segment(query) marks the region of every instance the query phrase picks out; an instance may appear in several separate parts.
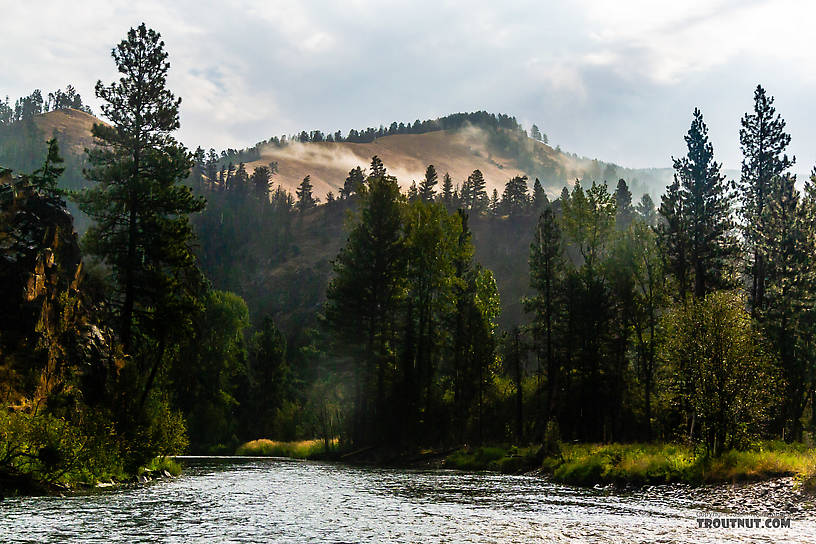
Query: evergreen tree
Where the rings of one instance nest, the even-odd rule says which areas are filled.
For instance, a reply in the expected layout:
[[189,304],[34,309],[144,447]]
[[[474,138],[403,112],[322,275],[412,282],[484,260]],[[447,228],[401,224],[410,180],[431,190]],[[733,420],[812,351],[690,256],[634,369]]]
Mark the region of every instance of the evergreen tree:
[[755,315],[764,303],[767,261],[762,251],[762,239],[768,234],[764,211],[771,195],[776,189],[773,184],[784,179],[783,174],[795,163],[795,158],[788,158],[785,152],[791,138],[785,131],[786,123],[776,111],[773,105],[774,99],[766,94],[762,86],[758,85],[754,94],[754,110],[752,114],[746,113],[741,120],[740,139],[741,149],[743,153],[742,170],[739,186],[743,237],[747,245],[749,261],[747,271],[751,282],[750,293],[750,300],[752,311]]
[[270,168],[266,166],[258,166],[253,172],[251,179],[251,183],[255,196],[261,201],[265,203],[269,203],[269,194],[271,187],[271,176],[272,174]]
[[549,200],[538,178],[536,177],[533,188],[532,201],[533,211],[536,213],[540,213],[549,206]]
[[233,178],[235,173],[235,167],[233,163],[229,161],[226,171],[224,179],[224,189],[231,192],[234,188]]
[[365,183],[365,177],[361,168],[358,166],[350,171],[344,183],[344,187],[340,189],[341,198],[349,198],[354,194],[360,192]]
[[412,181],[407,192],[407,198],[410,203],[419,199],[419,192],[415,181]]
[[233,177],[233,189],[237,192],[243,195],[246,191],[248,187],[249,180],[249,176],[246,170],[245,164],[242,161],[237,168]]
[[287,360],[287,340],[277,327],[271,317],[267,316],[263,321],[261,327],[250,341],[249,362],[252,392],[249,401],[253,426],[266,436],[279,436],[281,431],[276,424],[277,411],[288,397],[292,378],[292,373]]
[[[559,366],[556,358],[557,328],[561,311],[561,284],[564,264],[562,255],[563,245],[560,228],[551,207],[547,207],[541,213],[530,249],[529,265],[530,269],[530,285],[536,294],[524,300],[525,310],[533,313],[532,328],[540,375],[546,375],[546,398],[541,406],[540,423],[544,425],[552,418],[555,411],[556,396],[559,380]],[[545,362],[542,369],[541,361]]]
[[616,218],[616,228],[620,231],[626,230],[632,222],[634,218],[634,209],[632,205],[632,195],[625,180],[620,178],[617,184],[615,196],[617,209]]
[[688,232],[690,265],[694,275],[694,296],[700,298],[715,288],[725,287],[727,280],[727,267],[737,248],[732,232],[733,224],[731,217],[731,194],[720,170],[721,165],[714,161],[713,147],[708,138],[708,130],[700,110],[695,108],[693,121],[686,137],[688,152],[685,157],[673,160],[675,170],[681,183],[684,213]]
[[65,162],[59,153],[59,147],[56,138],[51,138],[47,143],[47,151],[46,158],[41,168],[33,172],[31,178],[34,185],[37,189],[45,194],[53,196],[60,194],[57,183],[65,168],[61,165]]
[[501,205],[499,198],[498,191],[496,188],[494,188],[488,206],[488,212],[490,216],[495,217],[500,215]]
[[476,169],[468,178],[468,201],[462,196],[463,204],[469,212],[478,214],[483,212],[486,208],[488,201],[488,196],[486,192],[486,183],[480,170]]
[[459,207],[469,214],[471,213],[472,199],[472,188],[471,179],[469,176],[463,183],[461,188],[458,193],[458,203]]
[[679,300],[685,301],[691,276],[689,268],[689,244],[686,215],[684,209],[684,201],[679,178],[675,173],[673,183],[668,186],[666,192],[661,198],[659,213],[662,218],[657,230],[662,253],[665,257],[667,270],[672,274],[677,283],[678,295]]
[[[121,339],[125,352],[132,353],[154,345],[157,352],[151,359],[153,364],[143,388],[142,404],[155,379],[172,331],[186,322],[203,283],[191,247],[193,234],[188,215],[203,210],[205,202],[195,197],[184,183],[191,166],[190,155],[170,134],[179,127],[178,112],[180,101],[165,87],[169,65],[161,36],[143,24],[129,31],[126,38],[113,50],[112,55],[122,78],[106,87],[101,81],[96,84],[96,95],[102,102],[102,111],[111,124],[95,124],[92,132],[99,146],[88,151],[87,177],[96,184],[79,195],[80,208],[96,222],[86,233],[86,250],[102,259],[110,268],[115,279],[113,299],[116,305]],[[136,346],[135,335],[152,339]]]
[[635,209],[636,212],[642,221],[650,227],[656,227],[657,223],[657,211],[654,203],[651,197],[648,193],[644,193],[641,198]]
[[542,140],[542,136],[541,132],[539,128],[536,124],[533,124],[531,130],[530,136],[534,139],[539,141]]
[[386,373],[393,363],[392,355],[395,349],[395,325],[404,291],[404,263],[405,255],[399,187],[394,179],[376,176],[368,178],[368,190],[363,199],[359,221],[350,232],[347,244],[343,247],[333,263],[333,276],[327,289],[325,315],[339,348],[352,357],[354,382],[354,410],[351,424],[353,444],[361,445],[375,439],[375,432],[384,435],[388,418],[386,402]]
[[438,178],[437,173],[433,165],[429,165],[426,170],[424,179],[420,182],[418,194],[419,198],[424,202],[432,202],[436,194],[435,188]]
[[376,155],[372,157],[369,172],[369,178],[377,178],[375,177],[384,178],[387,176],[387,172],[382,160]]
[[516,216],[521,215],[527,212],[529,205],[529,200],[527,182],[527,176],[515,176],[506,183],[501,202],[501,208],[504,213],[511,216]]
[[446,172],[443,178],[442,186],[441,201],[448,211],[452,211],[454,207],[454,195],[453,184],[451,176]]
[[298,210],[302,213],[316,206],[318,201],[312,195],[313,187],[310,180],[310,175],[306,175],[296,191],[297,201],[295,205]]
[[800,440],[802,432],[801,419],[802,413],[808,400],[809,384],[813,380],[808,358],[808,346],[811,342],[812,331],[803,317],[803,301],[807,300],[808,272],[812,255],[807,239],[807,210],[800,202],[800,194],[795,185],[795,176],[786,173],[771,180],[771,191],[763,208],[762,222],[764,227],[758,245],[760,254],[768,259],[763,264],[762,306],[756,308],[761,325],[778,355],[785,386],[783,413],[780,424],[787,439]]

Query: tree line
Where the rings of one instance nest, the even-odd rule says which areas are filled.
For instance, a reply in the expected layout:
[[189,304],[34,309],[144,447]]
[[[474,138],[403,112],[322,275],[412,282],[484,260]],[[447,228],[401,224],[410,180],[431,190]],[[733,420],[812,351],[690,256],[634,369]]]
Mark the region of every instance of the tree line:
[[[340,197],[357,194],[363,208],[336,260],[327,295],[326,327],[335,355],[347,361],[354,401],[348,434],[354,443],[404,443],[407,436],[424,443],[476,440],[542,441],[552,431],[566,439],[583,441],[692,440],[714,455],[733,447],[746,447],[759,437],[800,441],[815,419],[804,410],[814,406],[813,300],[816,293],[811,256],[816,248],[816,176],[807,181],[801,194],[789,169],[796,160],[785,153],[790,139],[768,93],[758,85],[752,111],[743,116],[739,137],[744,156],[741,179],[728,183],[716,158],[701,111],[695,110],[686,139],[687,154],[673,160],[675,175],[657,209],[646,194],[636,206],[624,179],[611,192],[606,182],[576,182],[551,203],[537,183],[531,198],[524,177],[509,179],[502,196],[487,197],[478,171],[456,190],[448,177],[437,194],[438,173],[429,165],[424,179],[401,195],[393,182],[380,187],[387,174],[375,157],[368,177],[352,174]],[[456,256],[447,261],[443,231],[453,221],[453,237],[465,235],[468,218],[495,215],[508,222],[530,213],[538,215],[529,256],[531,295],[523,300],[531,321],[475,337],[461,326]],[[438,229],[413,242],[415,220],[425,229]]]
[[30,119],[39,114],[66,108],[72,108],[92,114],[91,108],[83,103],[81,96],[70,83],[64,91],[60,89],[49,93],[44,97],[40,89],[35,89],[30,95],[19,98],[12,104],[7,95],[4,101],[0,101],[0,127],[6,126],[19,121]]

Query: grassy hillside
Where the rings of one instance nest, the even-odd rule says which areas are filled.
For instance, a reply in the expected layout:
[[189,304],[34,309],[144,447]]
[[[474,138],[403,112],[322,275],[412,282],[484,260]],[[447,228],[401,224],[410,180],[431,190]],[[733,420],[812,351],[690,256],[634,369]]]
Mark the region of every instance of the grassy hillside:
[[[0,128],[0,167],[9,168],[19,173],[31,173],[42,165],[47,149],[45,142],[54,136],[59,143],[60,153],[65,160],[65,171],[60,180],[60,186],[65,189],[74,190],[84,187],[87,183],[82,173],[85,162],[85,149],[93,145],[92,126],[102,121],[87,113],[70,108],[53,111]],[[68,207],[75,218],[75,227],[78,232],[84,232],[89,223],[89,219],[79,211],[74,203],[69,202]]]
[[[482,170],[490,193],[495,188],[501,193],[507,180],[517,175],[528,175],[531,181],[538,176],[551,196],[556,196],[564,185],[576,179],[607,179],[612,185],[620,176],[627,180],[636,198],[646,191],[657,197],[670,180],[670,169],[630,169],[566,152],[528,137],[523,132],[467,126],[458,130],[440,130],[418,134],[396,134],[377,138],[368,143],[338,142],[294,142],[284,146],[259,144],[260,158],[246,163],[249,173],[257,166],[277,162],[279,171],[274,178],[275,183],[293,192],[304,176],[310,175],[317,196],[322,197],[329,191],[338,192],[350,170],[356,166],[366,167],[373,155],[378,155],[404,186],[421,179],[428,164],[434,164],[440,176],[447,171],[459,185],[475,169]],[[0,165],[22,172],[29,172],[38,167],[44,156],[46,140],[55,135],[66,160],[66,171],[61,184],[66,188],[75,189],[83,186],[84,149],[92,145],[91,127],[100,119],[81,111],[68,108],[39,115],[30,121],[19,122],[0,130]]]
[[286,146],[260,145],[260,159],[247,163],[247,170],[251,172],[257,166],[277,162],[279,170],[274,180],[293,191],[305,176],[310,175],[317,195],[323,197],[329,190],[337,194],[350,169],[360,166],[365,168],[373,155],[379,156],[404,188],[423,177],[426,166],[432,163],[440,174],[447,172],[460,185],[475,168],[481,170],[486,179],[488,193],[495,188],[501,193],[507,180],[518,175],[527,175],[530,179],[539,178],[550,196],[557,196],[563,186],[576,179],[607,179],[612,185],[621,176],[628,180],[636,197],[647,191],[657,197],[670,180],[670,169],[629,169],[567,153],[521,134],[502,129],[492,132],[474,126],[461,130],[442,130],[420,134],[398,134],[381,137],[369,143],[327,142],[292,143]]

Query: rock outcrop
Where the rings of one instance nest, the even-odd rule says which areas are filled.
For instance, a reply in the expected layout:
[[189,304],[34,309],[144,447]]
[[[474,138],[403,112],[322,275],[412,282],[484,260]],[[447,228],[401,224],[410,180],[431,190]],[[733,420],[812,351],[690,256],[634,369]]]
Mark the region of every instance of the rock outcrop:
[[18,408],[40,403],[60,394],[74,395],[81,393],[86,402],[103,394],[110,379],[120,366],[122,355],[109,328],[96,324],[92,299],[82,292],[83,266],[77,235],[74,230],[72,217],[59,197],[38,192],[26,178],[15,178],[7,171],[0,173],[0,309],[0,398],[6,405]]

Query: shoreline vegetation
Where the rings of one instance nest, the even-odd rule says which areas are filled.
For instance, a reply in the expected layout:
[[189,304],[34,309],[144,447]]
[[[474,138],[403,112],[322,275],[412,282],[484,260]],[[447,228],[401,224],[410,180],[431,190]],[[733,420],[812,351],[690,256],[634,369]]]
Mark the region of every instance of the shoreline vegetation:
[[609,444],[559,444],[556,448],[533,445],[524,447],[497,445],[474,447],[465,446],[451,451],[423,450],[413,453],[375,452],[342,452],[335,438],[327,451],[323,440],[317,439],[288,442],[259,439],[243,444],[236,449],[236,456],[280,457],[309,460],[340,460],[345,462],[381,465],[428,466],[475,472],[485,471],[509,474],[536,473],[550,477],[558,483],[582,487],[612,484],[616,487],[633,487],[679,483],[693,485],[720,484],[769,480],[782,477],[793,477],[809,492],[816,493],[816,449],[802,443],[788,444],[776,441],[762,442],[750,450],[730,450],[717,457],[710,457],[686,445],[657,443]]
[[182,466],[174,459],[168,456],[161,456],[153,459],[144,466],[131,473],[122,471],[117,474],[109,474],[105,477],[94,477],[81,470],[69,471],[56,480],[45,479],[32,472],[27,472],[6,470],[0,471],[0,501],[6,496],[35,496],[62,495],[68,493],[74,493],[92,490],[119,487],[132,484],[138,485],[145,484],[158,479],[176,477],[182,473]]

